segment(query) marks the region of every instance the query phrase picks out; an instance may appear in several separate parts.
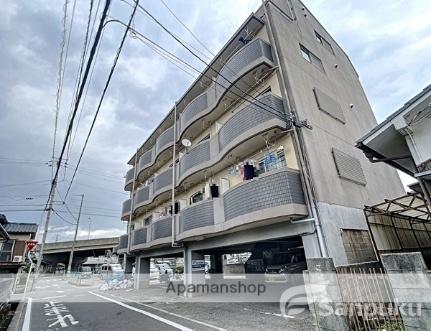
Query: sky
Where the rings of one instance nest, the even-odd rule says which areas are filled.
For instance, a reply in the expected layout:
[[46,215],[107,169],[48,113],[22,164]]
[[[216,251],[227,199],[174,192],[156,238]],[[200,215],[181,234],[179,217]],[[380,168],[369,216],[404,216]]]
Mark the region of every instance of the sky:
[[[128,37],[101,109],[82,162],[66,203],[73,215],[68,213],[62,201],[87,134],[124,28],[113,22],[105,27],[93,74],[83,107],[78,110],[79,124],[73,133],[66,164],[60,171],[59,184],[48,234],[48,241],[72,240],[81,196],[85,194],[78,235],[80,239],[115,236],[125,233],[126,225],[120,221],[121,205],[129,196],[124,190],[124,175],[128,168],[126,163],[193,81],[193,77],[183,72],[135,38]],[[52,168],[48,166],[52,151],[59,62],[63,30],[64,1],[41,0],[29,1],[3,0],[0,15],[0,154],[0,213],[5,213],[9,221],[42,223],[42,209],[47,199]],[[365,91],[379,123],[431,82],[431,21],[428,16],[431,11],[431,1],[388,0],[384,1],[310,0],[304,3],[346,51],[358,72]],[[259,7],[261,0],[237,1],[163,0],[214,54],[218,51],[253,10]],[[79,67],[90,3],[90,0],[76,0],[73,24],[70,30],[74,0],[68,0],[65,36],[71,35],[64,48],[65,60],[64,81],[61,96],[55,153],[57,157],[64,139]],[[202,69],[202,64],[198,62],[144,15],[138,12],[134,24],[135,28],[188,62]],[[140,2],[165,25],[202,52],[211,57],[175,19],[160,0]],[[113,0],[109,16],[127,22],[131,8],[124,0]],[[99,19],[104,0],[101,0],[97,19]],[[99,2],[94,0],[93,15]],[[404,176],[405,183],[411,181]]]

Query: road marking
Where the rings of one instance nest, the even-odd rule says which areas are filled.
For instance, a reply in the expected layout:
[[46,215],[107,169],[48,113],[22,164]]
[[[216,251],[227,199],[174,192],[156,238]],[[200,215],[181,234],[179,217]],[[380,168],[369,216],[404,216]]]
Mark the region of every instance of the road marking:
[[31,307],[32,309],[32,299],[30,296],[28,299],[24,321],[22,329],[24,331],[29,331],[30,329]]
[[158,315],[153,314],[143,310],[137,308],[126,304],[108,297],[103,296],[99,294],[89,291],[87,292],[91,294],[117,304],[121,306],[129,309],[147,316],[157,320],[181,330],[188,331],[192,331],[192,329],[188,328],[177,323],[158,316]]
[[65,292],[61,290],[57,290],[56,293],[63,293]]
[[117,296],[118,298],[144,306],[161,312],[190,321],[199,324],[221,331],[227,331],[227,330],[208,323],[197,320],[171,312],[161,308],[155,307],[154,307],[150,305],[135,301],[131,300],[127,298]]
[[[49,328],[53,327],[57,325],[62,326],[60,327],[65,328],[69,326],[66,320],[68,320],[71,326],[79,324],[79,321],[76,321],[67,308],[63,303],[50,301],[50,302],[44,305],[45,316],[55,316],[52,318],[48,318],[47,321],[53,321],[48,327]],[[63,316],[62,313],[70,313]]]
[[45,300],[59,298],[65,297],[65,295],[60,295],[62,296],[53,296],[41,298],[34,299],[37,300]]

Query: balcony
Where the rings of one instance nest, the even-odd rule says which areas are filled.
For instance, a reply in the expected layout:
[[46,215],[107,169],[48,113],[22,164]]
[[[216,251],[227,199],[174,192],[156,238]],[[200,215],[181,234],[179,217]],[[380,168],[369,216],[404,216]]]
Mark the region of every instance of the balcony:
[[134,211],[140,207],[142,206],[150,203],[151,192],[151,187],[149,186],[145,186],[138,190],[135,195],[134,206]]
[[131,199],[129,199],[123,202],[122,211],[121,217],[123,221],[126,220],[127,220],[131,213]]
[[147,243],[147,228],[141,228],[139,229],[133,230],[131,236],[132,236],[131,249],[132,250],[138,249]]
[[[266,94],[257,98],[259,106],[251,104],[244,107],[226,121],[220,129],[218,133],[209,139],[200,143],[191,149],[183,156],[179,160],[177,185],[181,184],[185,180],[196,183],[203,179],[205,170],[215,173],[228,165],[228,161],[225,157],[229,154],[230,158],[241,158],[253,151],[266,146],[266,141],[280,134],[282,130],[286,129],[286,123],[284,119],[284,115],[283,104],[281,99],[271,94]],[[266,139],[262,138],[262,134],[266,134]]]
[[185,232],[194,229],[212,225],[214,224],[214,215],[213,200],[209,200],[200,202],[182,210],[180,216],[180,232]]
[[230,103],[231,100],[236,100],[244,95],[247,90],[256,83],[255,77],[262,73],[266,69],[270,68],[274,66],[270,45],[260,39],[256,39],[241,48],[238,52],[233,55],[220,71],[215,83],[211,86],[203,93],[191,101],[185,108],[181,114],[180,119],[180,127],[178,141],[185,134],[190,137],[195,136],[201,128],[199,120],[208,115],[210,121],[218,117],[224,111],[225,107],[220,105],[225,96],[227,97],[226,104]]
[[203,168],[205,163],[210,162],[210,140],[205,140],[197,145],[193,148],[186,154],[180,158],[179,163],[179,171],[178,169],[179,177],[179,183],[183,179],[196,168]]
[[224,193],[220,198],[203,201],[182,210],[179,219],[179,230],[175,240],[185,240],[200,236],[209,236],[218,233],[232,230],[239,227],[248,228],[290,220],[302,218],[308,215],[303,192],[299,172],[288,168],[283,168],[266,173],[254,179],[242,182]]
[[168,242],[170,242],[172,233],[172,218],[171,216],[167,216],[153,221],[151,225],[151,244],[154,245],[156,240],[160,243],[160,239],[165,238],[169,238]]
[[161,134],[158,138],[156,144],[156,158],[161,152],[165,150],[172,145],[173,145],[174,135],[174,127],[172,126]]
[[132,168],[128,170],[126,174],[124,190],[129,191],[133,190],[132,189],[134,176],[134,168]]
[[168,168],[168,169],[158,175],[154,178],[153,185],[153,199],[162,193],[168,191],[172,188],[172,168]]
[[123,254],[127,253],[128,243],[128,235],[126,234],[119,237],[119,243],[117,247],[117,253],[119,254]]
[[234,54],[226,63],[220,71],[216,81],[216,97],[219,98],[232,84],[234,82],[246,72],[255,67],[261,62],[266,60],[273,61],[271,50],[271,46],[262,40],[260,39],[255,39],[247,44]]
[[153,145],[153,148],[149,150],[142,154],[143,155],[139,158],[138,167],[137,176],[141,181],[143,180],[142,175],[143,171],[148,168],[152,165],[155,158],[154,156],[155,152],[155,149]]

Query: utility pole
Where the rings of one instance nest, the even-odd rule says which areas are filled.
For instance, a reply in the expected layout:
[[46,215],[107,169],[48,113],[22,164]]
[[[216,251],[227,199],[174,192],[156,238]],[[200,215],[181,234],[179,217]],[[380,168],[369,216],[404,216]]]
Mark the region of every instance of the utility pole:
[[79,223],[81,214],[84,197],[84,194],[81,195],[81,200],[78,217],[77,219],[74,237],[70,254],[68,266],[67,273],[70,274],[71,270],[72,263],[74,252],[77,235],[79,227]]
[[87,239],[90,239],[91,229],[91,221],[92,223],[91,217],[88,217],[88,234]]
[[42,262],[45,244],[48,231],[48,228],[51,216],[53,209],[53,202],[54,200],[57,183],[56,178],[54,177],[48,203],[48,205],[46,210],[47,212],[44,226],[44,230],[42,238],[41,245],[38,258],[36,269],[36,278],[39,274],[39,272],[40,266]]

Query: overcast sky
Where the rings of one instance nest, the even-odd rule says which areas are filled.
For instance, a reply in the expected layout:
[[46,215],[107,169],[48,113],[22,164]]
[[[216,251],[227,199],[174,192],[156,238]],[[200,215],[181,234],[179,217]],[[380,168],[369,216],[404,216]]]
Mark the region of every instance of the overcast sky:
[[[47,198],[51,169],[46,163],[50,160],[53,140],[58,65],[62,32],[63,1],[42,0],[26,1],[2,0],[0,23],[0,210],[11,221],[41,223],[42,209]],[[91,221],[91,237],[115,236],[124,233],[125,225],[120,222],[121,205],[128,195],[123,189],[127,161],[194,79],[156,54],[137,39],[128,38],[100,113],[68,202],[72,212],[77,213],[81,193],[85,196],[79,236],[86,239]],[[311,0],[304,2],[314,14],[347,52],[356,68],[378,120],[382,120],[431,82],[431,21],[429,17],[431,1],[402,1],[391,0],[381,1]],[[250,13],[260,5],[261,0],[239,1],[164,0],[215,54]],[[122,27],[112,24],[106,27],[76,136],[70,150],[67,171],[61,170],[59,189],[60,195],[64,195],[93,117],[95,108],[121,37]],[[89,0],[77,0],[65,71],[57,139],[57,157],[63,140],[80,59],[89,7]],[[201,66],[146,17],[139,13],[135,21],[135,28],[189,62]],[[51,222],[49,240],[67,240],[73,237],[72,217],[61,204],[58,194],[54,208],[62,218],[55,214]],[[159,0],[140,1],[166,25],[201,51],[206,52],[178,23]],[[114,0],[109,14],[126,22],[131,8],[121,0]],[[69,33],[73,2],[69,0],[67,27]],[[94,11],[99,1],[94,0]]]

